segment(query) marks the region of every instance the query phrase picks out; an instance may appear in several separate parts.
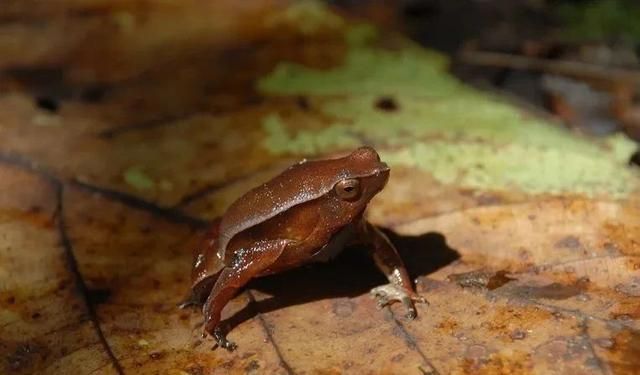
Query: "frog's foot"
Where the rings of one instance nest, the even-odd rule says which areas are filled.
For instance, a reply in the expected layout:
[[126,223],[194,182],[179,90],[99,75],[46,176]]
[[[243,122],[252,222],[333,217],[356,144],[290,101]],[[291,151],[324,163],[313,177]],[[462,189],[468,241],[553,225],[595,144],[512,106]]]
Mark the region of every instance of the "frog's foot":
[[201,307],[203,303],[199,300],[192,294],[187,298],[178,304],[178,308],[183,309],[191,307]]
[[216,342],[216,346],[212,349],[214,349],[219,346],[220,347],[230,352],[236,349],[237,345],[233,342],[228,340],[220,327],[213,328],[213,332],[211,332],[211,336],[215,339]]
[[387,284],[372,289],[370,293],[376,300],[379,308],[389,305],[395,302],[401,302],[407,310],[406,317],[409,319],[413,319],[417,316],[417,312],[413,302],[428,304],[427,299],[413,292],[408,291],[400,286],[392,284]]

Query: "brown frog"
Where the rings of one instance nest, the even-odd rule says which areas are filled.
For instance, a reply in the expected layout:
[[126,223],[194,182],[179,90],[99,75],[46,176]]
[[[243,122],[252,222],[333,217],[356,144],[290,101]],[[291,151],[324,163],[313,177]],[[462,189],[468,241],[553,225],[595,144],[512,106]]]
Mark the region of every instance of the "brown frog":
[[196,249],[193,263],[191,297],[180,306],[203,305],[202,310],[205,319],[204,332],[213,336],[219,346],[229,350],[235,349],[236,345],[227,340],[219,324],[222,310],[236,292],[253,278],[283,271],[309,263],[329,260],[345,246],[358,243],[371,244],[375,262],[389,280],[389,284],[375,288],[371,292],[381,307],[400,300],[407,309],[407,317],[413,319],[416,315],[414,302],[427,303],[414,290],[406,270],[394,246],[382,232],[364,219],[365,208],[372,198],[383,189],[389,177],[390,170],[372,147],[361,147],[342,158],[301,162],[292,166],[268,182],[251,190],[233,203],[222,217],[214,222],[200,247]]

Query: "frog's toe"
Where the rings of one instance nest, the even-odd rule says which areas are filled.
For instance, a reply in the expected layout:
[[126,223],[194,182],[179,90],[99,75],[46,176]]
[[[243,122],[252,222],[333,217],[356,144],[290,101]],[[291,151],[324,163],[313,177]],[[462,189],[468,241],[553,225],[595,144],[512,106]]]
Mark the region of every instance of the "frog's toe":
[[411,295],[411,300],[416,303],[424,304],[429,305],[429,303],[427,299],[417,294],[416,294],[412,296]]
[[216,327],[213,331],[212,335],[216,342],[216,347],[215,345],[213,349],[214,349],[218,346],[230,352],[235,350],[238,346],[233,342],[228,340],[220,327]]
[[237,346],[238,345],[233,342],[226,339],[224,339],[222,340],[217,342],[213,349],[214,349],[218,346],[230,352],[234,351],[237,347]]
[[392,301],[387,293],[384,289],[385,288],[378,287],[373,289],[370,292],[371,295],[376,301],[378,308],[382,308],[392,303]]
[[405,317],[410,320],[412,320],[416,318],[417,314],[416,308],[415,307],[411,299],[412,298],[407,297],[402,299],[402,302],[407,312],[406,311]]
[[184,309],[192,307],[200,307],[202,304],[198,301],[192,298],[189,298],[181,302],[177,305],[179,309]]
[[405,299],[411,300],[409,293],[402,288],[392,284],[386,284],[372,289],[370,292],[373,297],[380,303],[385,305]]
[[181,309],[183,309],[193,307],[198,307],[198,308],[202,306],[204,301],[203,297],[200,293],[196,293],[196,291],[192,290],[187,297],[182,300],[177,306]]
[[372,296],[376,299],[377,303],[380,308],[396,302],[401,302],[407,311],[406,316],[409,319],[413,319],[418,315],[414,303],[423,303],[428,304],[428,301],[424,297],[393,284],[387,284],[372,289],[371,292]]
[[381,309],[388,305],[392,303],[392,301],[386,296],[379,294],[375,296],[376,302],[378,309]]

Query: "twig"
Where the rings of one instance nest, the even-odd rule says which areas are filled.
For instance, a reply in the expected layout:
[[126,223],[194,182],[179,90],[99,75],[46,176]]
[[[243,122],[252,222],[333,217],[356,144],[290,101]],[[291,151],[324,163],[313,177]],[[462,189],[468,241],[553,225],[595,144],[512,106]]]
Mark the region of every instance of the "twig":
[[554,60],[535,58],[519,55],[515,55],[503,53],[478,51],[472,50],[463,50],[459,55],[459,60],[467,64],[508,68],[514,69],[540,71],[554,74],[605,81],[625,82],[635,84],[640,84],[640,70],[634,70],[603,66],[589,63],[565,60]]

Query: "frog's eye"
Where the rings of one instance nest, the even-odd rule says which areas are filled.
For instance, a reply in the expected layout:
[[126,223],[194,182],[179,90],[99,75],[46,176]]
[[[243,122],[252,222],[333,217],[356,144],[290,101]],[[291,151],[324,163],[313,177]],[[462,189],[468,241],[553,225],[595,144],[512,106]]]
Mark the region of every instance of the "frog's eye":
[[335,189],[336,193],[340,198],[344,200],[351,201],[358,199],[361,193],[360,188],[360,184],[359,180],[355,179],[346,179],[340,181],[335,185]]

